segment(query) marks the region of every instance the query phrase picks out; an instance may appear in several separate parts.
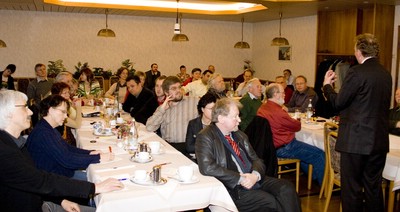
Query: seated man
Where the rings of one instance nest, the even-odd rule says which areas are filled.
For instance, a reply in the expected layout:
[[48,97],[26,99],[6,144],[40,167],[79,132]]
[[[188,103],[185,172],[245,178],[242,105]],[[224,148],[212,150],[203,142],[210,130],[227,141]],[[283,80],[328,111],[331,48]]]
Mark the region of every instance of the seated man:
[[293,89],[291,87],[287,86],[287,84],[286,80],[284,76],[277,76],[275,80],[275,83],[280,84],[281,84],[284,89],[285,95],[285,103],[283,104],[288,104],[293,94]]
[[158,108],[158,103],[154,94],[152,91],[142,86],[139,76],[131,76],[127,78],[127,88],[129,93],[123,105],[123,111],[130,113],[131,117],[134,117],[136,121],[145,124],[147,120],[154,112]]
[[324,176],[325,156],[323,151],[316,147],[297,140],[295,137],[295,133],[301,129],[301,122],[290,117],[288,113],[282,108],[284,101],[284,91],[281,85],[274,83],[267,86],[266,95],[268,99],[267,103],[262,104],[257,113],[257,115],[267,119],[270,124],[277,156],[284,158],[296,158],[301,160],[301,169],[306,173],[308,172],[308,168],[307,164],[313,164],[313,179],[317,179],[318,183],[321,185]]
[[24,130],[30,127],[32,111],[26,107],[27,96],[20,92],[12,90],[0,91],[0,157],[2,164],[0,167],[0,203],[3,211],[41,211],[44,198],[58,198],[52,200],[57,204],[51,203],[47,203],[58,209],[53,211],[78,211],[84,209],[76,204],[65,199],[66,197],[87,198],[92,197],[96,194],[115,190],[119,190],[123,188],[123,184],[116,179],[109,179],[95,184],[85,181],[72,180],[66,177],[48,173],[37,169],[32,161],[25,145],[26,141],[24,137],[20,137],[20,133]]
[[178,77],[174,76],[168,76],[164,81],[162,85],[163,90],[167,97],[166,98],[163,104],[159,106],[151,117],[149,117],[146,123],[146,129],[149,131],[156,131],[159,127],[161,132],[162,138],[171,144],[175,148],[179,151],[187,155],[186,151],[185,140],[186,132],[189,121],[197,116],[197,112],[196,108],[199,98],[197,97],[188,97],[183,95],[181,87],[181,83]]
[[248,91],[247,86],[246,86],[249,80],[253,79],[253,71],[249,69],[245,69],[243,73],[243,77],[244,81],[239,84],[236,90],[236,92],[237,96],[241,96],[245,95]]
[[225,97],[226,97],[225,88],[225,83],[223,78],[221,74],[217,73],[215,73],[209,78],[208,85],[208,89],[207,93],[211,93],[213,95],[218,99]]
[[242,121],[241,121],[239,126],[242,131],[244,131],[256,115],[258,109],[261,105],[262,104],[261,100],[262,94],[262,86],[260,82],[257,78],[252,78],[254,79],[249,80],[246,86],[248,91],[240,100],[240,102],[243,106],[240,110],[240,117]]
[[201,74],[202,72],[200,68],[193,68],[191,72],[192,73],[192,77],[189,78],[185,80],[182,84],[182,86],[186,86],[189,83],[200,79],[201,78]]
[[294,92],[292,97],[287,105],[288,112],[295,112],[296,109],[300,109],[301,112],[306,112],[306,109],[309,103],[310,98],[312,101],[312,107],[315,108],[315,105],[318,99],[318,96],[313,89],[307,86],[307,80],[304,76],[300,75],[295,78],[295,83],[296,91]]
[[390,109],[389,120],[389,133],[400,136],[400,88],[398,88],[395,93],[395,97],[396,105],[394,108]]
[[239,111],[240,103],[233,99],[227,98],[223,98],[217,101],[212,111],[212,124],[200,132],[197,138],[195,146],[195,151],[199,167],[201,174],[208,176],[213,176],[222,182],[229,192],[239,211],[291,211],[289,212],[301,211],[299,200],[297,194],[293,185],[285,180],[264,176],[265,168],[263,161],[259,159],[250,144],[247,137],[243,132],[238,130],[238,126],[240,122]]
[[208,87],[207,88],[208,81],[211,75],[212,75],[211,71],[207,70],[205,71],[204,71],[200,80],[197,80],[190,83],[185,86],[182,87],[185,93],[189,93],[189,96],[200,97],[207,93]]

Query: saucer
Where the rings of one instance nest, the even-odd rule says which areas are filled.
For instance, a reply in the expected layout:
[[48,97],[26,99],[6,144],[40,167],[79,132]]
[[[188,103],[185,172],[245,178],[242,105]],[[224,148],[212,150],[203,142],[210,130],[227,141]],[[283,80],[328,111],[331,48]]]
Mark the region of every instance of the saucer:
[[131,161],[139,163],[145,163],[150,162],[153,160],[153,156],[152,158],[151,154],[147,160],[142,160],[137,157],[134,157],[137,155],[133,155],[130,159]]
[[163,185],[167,183],[167,179],[163,178],[161,178],[161,181],[157,183],[155,182],[154,182],[148,178],[145,180],[138,180],[140,181],[136,180],[133,176],[130,180],[132,182],[139,185],[150,186],[156,186]]
[[112,132],[109,132],[103,131],[100,133],[99,133],[95,131],[92,133],[96,136],[111,136],[116,135]]
[[176,175],[170,178],[173,179],[177,181],[179,182],[177,183],[184,184],[193,184],[199,182],[200,180],[197,176],[193,175],[191,180],[187,181],[184,181],[180,179],[179,175]]

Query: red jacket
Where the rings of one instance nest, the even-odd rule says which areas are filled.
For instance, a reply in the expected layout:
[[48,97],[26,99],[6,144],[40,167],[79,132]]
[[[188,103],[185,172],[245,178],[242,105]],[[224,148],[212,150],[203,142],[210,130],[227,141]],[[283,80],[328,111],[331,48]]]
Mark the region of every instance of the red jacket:
[[272,101],[268,101],[262,105],[258,110],[257,115],[267,119],[269,121],[273,135],[273,140],[275,148],[278,148],[291,142],[295,137],[295,133],[301,129],[301,122],[295,119],[291,118],[287,112],[283,110],[281,106],[276,103]]

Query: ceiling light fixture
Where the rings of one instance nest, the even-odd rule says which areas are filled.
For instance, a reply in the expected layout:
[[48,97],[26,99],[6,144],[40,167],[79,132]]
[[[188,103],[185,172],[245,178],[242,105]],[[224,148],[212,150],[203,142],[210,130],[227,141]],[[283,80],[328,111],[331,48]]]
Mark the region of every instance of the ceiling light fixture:
[[108,9],[105,10],[106,18],[106,27],[105,29],[101,29],[98,33],[97,36],[102,37],[116,37],[115,32],[113,30],[109,29],[108,28]]
[[174,35],[172,39],[172,41],[189,41],[188,37],[184,34],[181,33],[181,25],[182,15],[181,13],[179,18],[179,0],[177,0],[177,7],[176,22],[174,26]]
[[[42,0],[46,3],[64,6],[86,7],[101,8],[123,9],[162,12],[174,12],[176,4],[174,0]],[[209,1],[189,0],[191,1],[180,2],[180,11],[186,13],[215,15],[233,15],[268,9],[261,4],[233,1]]]
[[245,49],[249,49],[250,47],[250,45],[246,42],[243,41],[243,31],[244,17],[242,17],[241,22],[242,22],[241,31],[241,41],[237,42],[234,46],[234,48]]
[[278,46],[289,45],[289,43],[287,39],[283,37],[281,37],[281,26],[282,16],[282,12],[280,12],[279,15],[280,15],[279,30],[279,37],[276,37],[272,40],[271,45],[272,46]]
[[6,48],[7,47],[6,43],[2,40],[0,38],[0,48]]

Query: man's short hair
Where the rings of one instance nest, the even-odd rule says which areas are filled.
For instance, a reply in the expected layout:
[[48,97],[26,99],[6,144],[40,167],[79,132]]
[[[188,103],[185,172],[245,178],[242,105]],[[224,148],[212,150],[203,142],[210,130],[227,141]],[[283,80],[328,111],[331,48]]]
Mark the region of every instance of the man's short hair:
[[154,65],[157,65],[157,63],[152,63],[151,65],[151,69]]
[[40,63],[39,63],[35,65],[34,70],[37,71],[35,70],[39,67],[46,66],[44,64]]
[[305,76],[301,75],[300,75],[296,77],[295,80],[296,82],[296,79],[301,78],[303,78],[306,83],[307,83],[307,80]]
[[164,81],[162,84],[162,88],[164,92],[170,91],[169,90],[170,86],[177,83],[181,83],[180,79],[178,77],[174,76],[168,76]]
[[129,76],[127,77],[126,82],[128,82],[132,80],[136,82],[136,84],[140,85],[139,84],[141,83],[140,78],[139,76],[135,75],[131,76]]
[[276,75],[275,80],[279,78],[285,79],[285,77],[283,76],[277,76]]
[[160,76],[157,78],[156,78],[155,82],[159,81],[160,80],[164,80],[168,77],[164,75],[162,75]]
[[27,95],[19,91],[11,90],[0,90],[0,106],[1,104],[0,111],[0,129],[5,129],[10,123],[9,124],[9,119],[10,115],[14,112],[15,108],[15,103],[19,100],[23,100],[24,103],[28,100]]
[[273,98],[274,94],[278,92],[279,92],[279,84],[275,83],[273,83],[269,84],[266,88],[265,94],[266,94],[267,99]]
[[63,77],[70,76],[72,77],[73,76],[72,73],[71,73],[67,71],[62,71],[58,73],[55,79],[56,82],[60,82],[65,78]]
[[205,70],[202,74],[203,76],[207,74],[208,73],[213,74],[213,72],[209,70]]
[[201,73],[202,72],[200,68],[193,68],[191,72],[193,74],[196,72],[200,72]]
[[140,77],[144,77],[144,80],[146,78],[146,74],[144,72],[140,71],[136,71],[134,75]]
[[259,81],[261,81],[257,78],[252,78],[254,79],[249,80],[246,85],[247,88],[250,88],[253,84],[254,82]]
[[214,123],[217,123],[218,121],[218,117],[219,115],[223,116],[227,116],[229,114],[230,110],[230,106],[233,105],[238,107],[238,109],[241,109],[243,107],[241,103],[238,101],[234,99],[224,97],[226,98],[222,98],[216,101],[215,105],[212,111],[212,120],[210,120]]
[[292,73],[290,69],[286,69],[282,72],[289,72],[290,75],[292,75]]
[[185,65],[181,65],[180,68],[180,69],[185,68],[187,67]]
[[362,55],[365,57],[374,57],[378,56],[380,51],[380,47],[377,39],[373,34],[365,33],[363,34],[357,35],[355,39],[355,43],[356,49],[360,50]]

